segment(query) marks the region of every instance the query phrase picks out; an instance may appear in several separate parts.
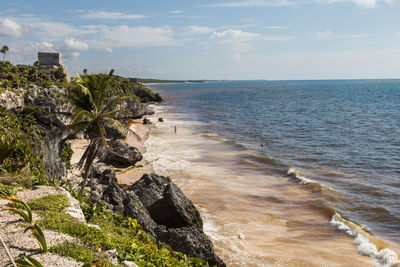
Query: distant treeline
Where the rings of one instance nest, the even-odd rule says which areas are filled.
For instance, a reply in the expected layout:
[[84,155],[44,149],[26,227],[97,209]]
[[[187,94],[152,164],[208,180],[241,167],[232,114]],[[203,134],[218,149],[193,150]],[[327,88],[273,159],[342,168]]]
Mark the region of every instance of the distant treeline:
[[132,82],[145,83],[179,83],[196,82],[205,82],[208,80],[170,80],[154,79],[136,78],[129,78]]

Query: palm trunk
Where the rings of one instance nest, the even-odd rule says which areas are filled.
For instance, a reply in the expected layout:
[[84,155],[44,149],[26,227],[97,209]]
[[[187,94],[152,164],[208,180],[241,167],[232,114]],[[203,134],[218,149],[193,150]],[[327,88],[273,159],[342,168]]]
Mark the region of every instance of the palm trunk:
[[95,158],[97,154],[98,150],[98,146],[99,140],[91,140],[91,141],[86,151],[85,152],[86,158],[84,170],[85,170],[84,175],[83,181],[82,182],[80,191],[80,195],[83,195],[84,189],[87,183],[87,181],[90,171],[90,169]]

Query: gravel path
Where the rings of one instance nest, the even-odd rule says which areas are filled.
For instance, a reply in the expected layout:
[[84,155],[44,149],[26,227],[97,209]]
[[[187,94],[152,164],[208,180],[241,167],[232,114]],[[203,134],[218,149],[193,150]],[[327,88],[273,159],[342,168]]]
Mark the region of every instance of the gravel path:
[[[12,256],[15,259],[24,255],[28,255],[33,257],[47,267],[55,266],[82,266],[83,263],[78,262],[71,258],[62,257],[58,255],[50,253],[45,253],[37,254],[28,250],[34,249],[38,249],[39,247],[35,238],[31,237],[29,231],[25,233],[22,225],[23,221],[20,216],[11,213],[3,209],[11,202],[5,199],[0,199],[0,234],[8,247]],[[34,190],[26,190],[18,192],[17,196],[26,202],[47,195],[53,195],[63,193],[63,189],[56,189],[52,187],[41,186]],[[75,242],[75,238],[68,236],[68,235],[45,229],[43,229],[49,247],[59,244],[65,241]],[[9,262],[6,252],[0,244],[0,266],[12,266]],[[73,208],[76,211],[76,202]],[[34,219],[39,219],[34,214]]]

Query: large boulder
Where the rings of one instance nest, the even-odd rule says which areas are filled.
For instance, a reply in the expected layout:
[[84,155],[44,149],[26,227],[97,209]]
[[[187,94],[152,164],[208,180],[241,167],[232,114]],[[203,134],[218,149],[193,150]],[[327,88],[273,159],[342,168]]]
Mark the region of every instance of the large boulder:
[[125,99],[119,107],[121,111],[116,114],[116,118],[118,119],[131,118],[137,119],[142,117],[145,115],[150,115],[154,114],[154,111],[150,110],[147,106],[139,102],[140,101],[133,97],[131,98]]
[[154,221],[169,228],[176,228],[190,226],[194,226],[201,230],[202,230],[203,224],[202,220],[198,211],[191,201],[187,198],[177,185],[173,183],[169,177],[160,176],[155,174],[147,175],[149,174],[144,174],[141,179],[140,179],[127,189],[134,192],[149,212]]
[[142,160],[142,156],[138,149],[127,144],[121,140],[115,140],[111,146],[112,147],[104,148],[100,149],[99,152],[100,162],[106,163],[118,168],[124,168],[135,165],[134,164],[139,161]]
[[135,94],[139,97],[140,97],[143,103],[150,102],[162,102],[163,100],[159,93],[155,93],[149,89],[145,87],[140,87],[140,86],[136,89],[135,90]]
[[175,250],[186,254],[195,257],[200,258],[207,261],[210,266],[226,266],[225,264],[215,253],[211,242],[207,240],[203,232],[194,226],[189,226],[181,228],[173,228],[162,230],[157,232],[157,236],[159,240],[168,244]]

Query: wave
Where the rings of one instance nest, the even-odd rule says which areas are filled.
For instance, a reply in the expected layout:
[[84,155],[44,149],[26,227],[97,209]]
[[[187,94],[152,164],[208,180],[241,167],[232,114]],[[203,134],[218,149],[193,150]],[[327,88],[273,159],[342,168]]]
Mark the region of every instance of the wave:
[[310,179],[303,176],[301,172],[293,168],[289,168],[287,172],[288,175],[293,177],[297,179],[301,185],[302,184],[305,185],[311,183],[318,183]]
[[379,250],[375,244],[371,240],[372,236],[365,227],[363,227],[353,222],[343,218],[337,211],[332,217],[330,224],[336,226],[339,230],[344,231],[350,236],[354,237],[354,241],[358,247],[358,252],[362,255],[370,257],[375,259],[375,266],[380,267],[386,267],[397,266],[400,262],[396,253],[388,248],[383,248]]

